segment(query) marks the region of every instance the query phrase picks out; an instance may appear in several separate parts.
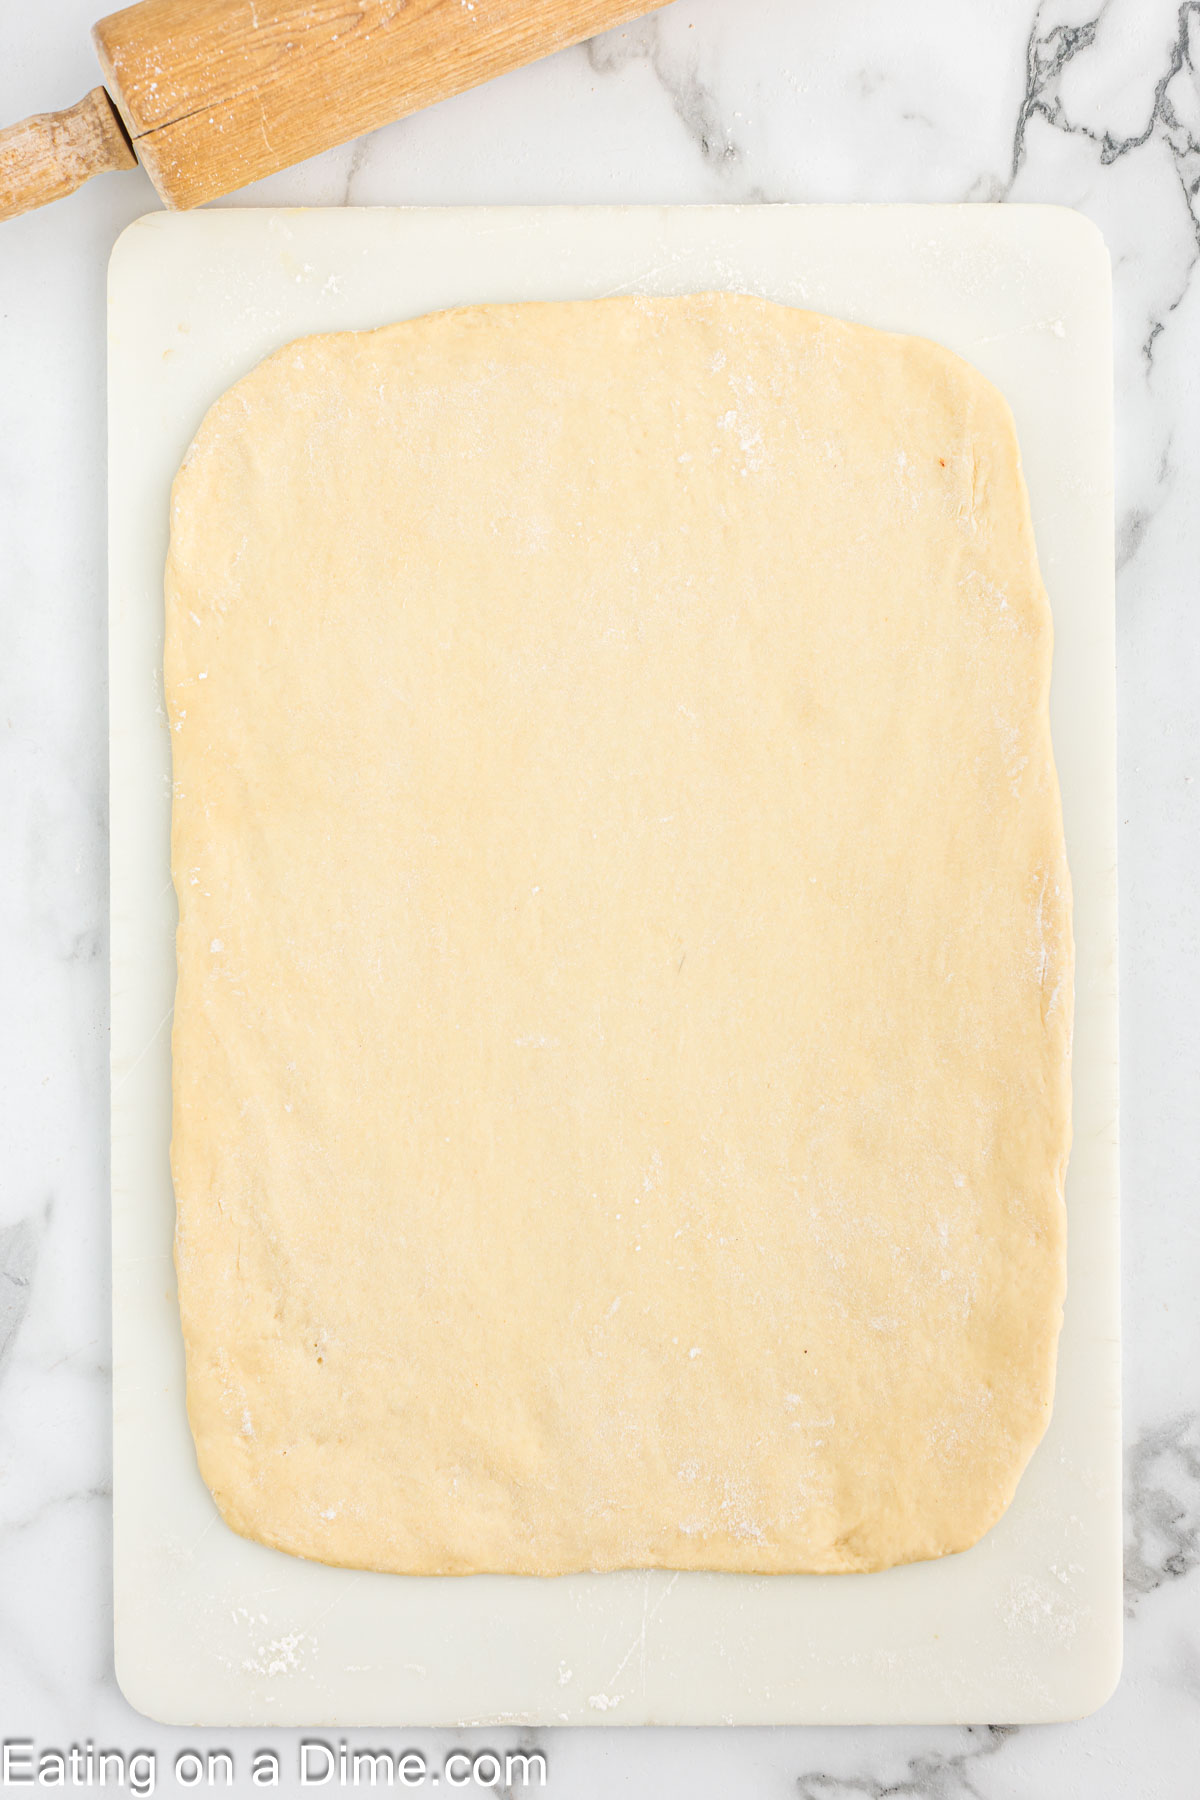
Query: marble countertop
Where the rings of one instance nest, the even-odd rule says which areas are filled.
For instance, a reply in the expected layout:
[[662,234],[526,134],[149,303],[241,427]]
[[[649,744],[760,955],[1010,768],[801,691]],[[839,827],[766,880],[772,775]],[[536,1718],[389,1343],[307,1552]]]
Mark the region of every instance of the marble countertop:
[[[549,1761],[548,1793],[712,1796],[790,1794],[813,1800],[1181,1797],[1193,1793],[1200,1728],[1200,1221],[1195,1185],[1200,1159],[1200,756],[1200,325],[1200,0],[922,0],[903,8],[875,0],[678,0],[673,7],[245,190],[235,204],[835,200],[1050,200],[1079,208],[1102,228],[1113,254],[1116,305],[1124,1170],[1126,1231],[1127,1669],[1114,1699],[1094,1718],[1067,1726],[678,1732],[602,1730],[532,1733]],[[289,1770],[296,1733],[179,1733],[144,1722],[122,1700],[111,1669],[107,1112],[104,290],[106,257],[121,228],[157,202],[141,173],[100,179],[53,208],[0,226],[0,585],[3,601],[0,934],[4,1178],[0,1185],[0,1739],[157,1748],[160,1791],[177,1791],[170,1764],[184,1745],[233,1749],[247,1794],[250,1749],[275,1747]],[[98,79],[87,34],[96,6],[65,0],[52,10],[10,10],[0,28],[0,121],[73,102]],[[463,1734],[369,1734],[440,1759]],[[514,1733],[487,1732],[490,1749],[516,1744]]]

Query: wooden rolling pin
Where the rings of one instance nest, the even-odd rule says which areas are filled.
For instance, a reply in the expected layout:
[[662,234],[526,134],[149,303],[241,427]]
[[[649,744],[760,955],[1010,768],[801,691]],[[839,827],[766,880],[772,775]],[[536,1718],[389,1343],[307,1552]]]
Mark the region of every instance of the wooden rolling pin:
[[68,111],[38,115],[0,133],[0,220],[68,194],[98,172],[132,168],[139,160],[168,208],[190,208],[652,9],[646,0],[143,0],[101,20],[92,31],[106,83]]

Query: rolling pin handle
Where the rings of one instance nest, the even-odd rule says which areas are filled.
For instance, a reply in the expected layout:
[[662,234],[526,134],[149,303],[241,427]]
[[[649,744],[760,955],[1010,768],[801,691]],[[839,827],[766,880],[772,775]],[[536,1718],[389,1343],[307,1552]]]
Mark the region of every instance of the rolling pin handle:
[[97,173],[136,167],[137,160],[118,115],[104,87],[97,87],[75,106],[58,112],[38,114],[0,132],[0,220],[10,218],[69,194]]

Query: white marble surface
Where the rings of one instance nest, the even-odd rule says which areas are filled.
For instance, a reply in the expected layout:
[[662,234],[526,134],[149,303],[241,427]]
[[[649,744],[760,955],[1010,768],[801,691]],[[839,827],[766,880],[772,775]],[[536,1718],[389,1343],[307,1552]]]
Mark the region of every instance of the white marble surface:
[[[543,1733],[552,1793],[575,1797],[797,1795],[803,1800],[994,1800],[1030,1796],[1181,1800],[1195,1791],[1200,1725],[1200,1255],[1200,967],[1197,742],[1200,729],[1200,119],[1200,0],[844,0],[679,0],[670,10],[267,181],[239,197],[247,203],[1031,199],[1076,205],[1102,226],[1114,255],[1117,321],[1118,476],[1129,1606],[1125,1679],[1106,1709],[1078,1725],[1031,1728]],[[0,1737],[159,1748],[159,1791],[177,1792],[169,1764],[186,1739],[133,1715],[112,1681],[109,1522],[104,609],[104,266],[116,233],[154,200],[140,175],[104,178],[49,211],[0,226],[0,589],[3,760],[0,764],[0,1071],[5,1153],[0,1190]],[[7,11],[0,26],[0,120],[73,101],[95,81],[85,0]],[[295,1733],[196,1734],[236,1753],[244,1778],[251,1749],[270,1744],[290,1767]],[[443,1733],[367,1734],[440,1757],[454,1742]]]

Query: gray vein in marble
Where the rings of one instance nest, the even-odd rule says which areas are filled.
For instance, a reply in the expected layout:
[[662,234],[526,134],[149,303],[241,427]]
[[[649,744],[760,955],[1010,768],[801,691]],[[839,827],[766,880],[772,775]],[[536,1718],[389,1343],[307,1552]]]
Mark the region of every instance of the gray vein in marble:
[[995,1725],[965,1728],[969,1747],[953,1755],[937,1751],[925,1752],[910,1759],[906,1775],[897,1781],[887,1781],[865,1774],[845,1777],[816,1772],[798,1775],[795,1788],[801,1800],[976,1800],[981,1794],[973,1779],[979,1762],[996,1755],[1017,1732],[1018,1727]]
[[1131,1617],[1142,1598],[1200,1566],[1200,1412],[1190,1412],[1144,1430],[1129,1451],[1127,1461],[1126,1506],[1129,1530],[1125,1559],[1126,1613]]
[[[540,1731],[536,1728],[524,1727],[519,1731],[511,1749],[517,1752],[527,1754],[539,1753],[547,1759],[548,1767],[553,1768],[554,1762],[553,1755],[548,1753]],[[518,1787],[515,1783],[502,1783],[498,1781],[489,1791],[495,1795],[495,1800],[528,1800],[531,1789],[523,1783]]]
[[1119,572],[1130,563],[1134,561],[1151,526],[1156,509],[1136,506],[1128,511],[1122,520],[1117,534],[1116,567]]
[[1068,64],[1078,53],[1094,44],[1099,18],[1078,26],[1057,25],[1043,36],[1039,35],[1043,9],[1039,6],[1028,39],[1026,57],[1026,86],[1014,132],[1010,181],[1015,179],[1025,158],[1027,130],[1032,117],[1039,115],[1056,128],[1069,131],[1073,129],[1064,118],[1059,98],[1046,98]]
[[26,1217],[0,1231],[0,1376],[11,1354],[31,1298],[31,1285],[46,1217],[44,1213],[41,1218]]
[[1194,248],[1179,290],[1157,316],[1153,316],[1141,352],[1148,366],[1152,366],[1157,340],[1187,294],[1200,257],[1200,140],[1183,117],[1181,102],[1170,90],[1185,73],[1197,82],[1197,58],[1193,50],[1193,33],[1200,41],[1200,0],[1182,0],[1177,12],[1175,36],[1169,47],[1166,68],[1155,84],[1152,108],[1142,130],[1121,137],[1070,118],[1057,88],[1066,68],[1079,54],[1094,48],[1111,0],[1105,0],[1092,20],[1077,24],[1058,24],[1042,32],[1044,6],[1039,6],[1027,41],[1025,89],[1014,132],[1010,175],[1005,193],[1010,192],[1026,156],[1028,126],[1036,116],[1058,131],[1084,137],[1099,148],[1101,166],[1107,166],[1158,137],[1168,149],[1191,224]]
[[1172,457],[1173,433],[1169,431],[1158,460],[1155,485],[1156,491],[1151,504],[1133,506],[1124,514],[1117,533],[1116,552],[1116,568],[1118,575],[1135,560],[1161,506],[1175,479],[1175,469]]
[[694,55],[679,63],[665,51],[659,15],[653,15],[590,39],[584,46],[590,68],[599,75],[621,70],[636,62],[645,62],[669,100],[678,119],[697,146],[705,163],[720,174],[727,174],[742,161],[742,150],[723,122],[715,95],[700,77]]
[[112,1496],[112,1480],[106,1479],[84,1487],[52,1494],[45,1499],[30,1513],[4,1520],[5,1535],[16,1535],[39,1527],[52,1514],[71,1508],[96,1502],[110,1503]]
[[352,205],[352,188],[367,158],[372,134],[367,134],[353,141],[343,190],[339,203],[342,207]]
[[108,822],[105,802],[90,796],[72,794],[70,809],[47,798],[44,804],[31,809],[27,829],[27,854],[30,873],[31,921],[44,928],[58,962],[85,964],[98,961],[107,945],[106,923],[98,917],[93,923],[82,924],[73,908],[63,907],[64,852],[77,861],[83,857],[103,859],[107,840]]

